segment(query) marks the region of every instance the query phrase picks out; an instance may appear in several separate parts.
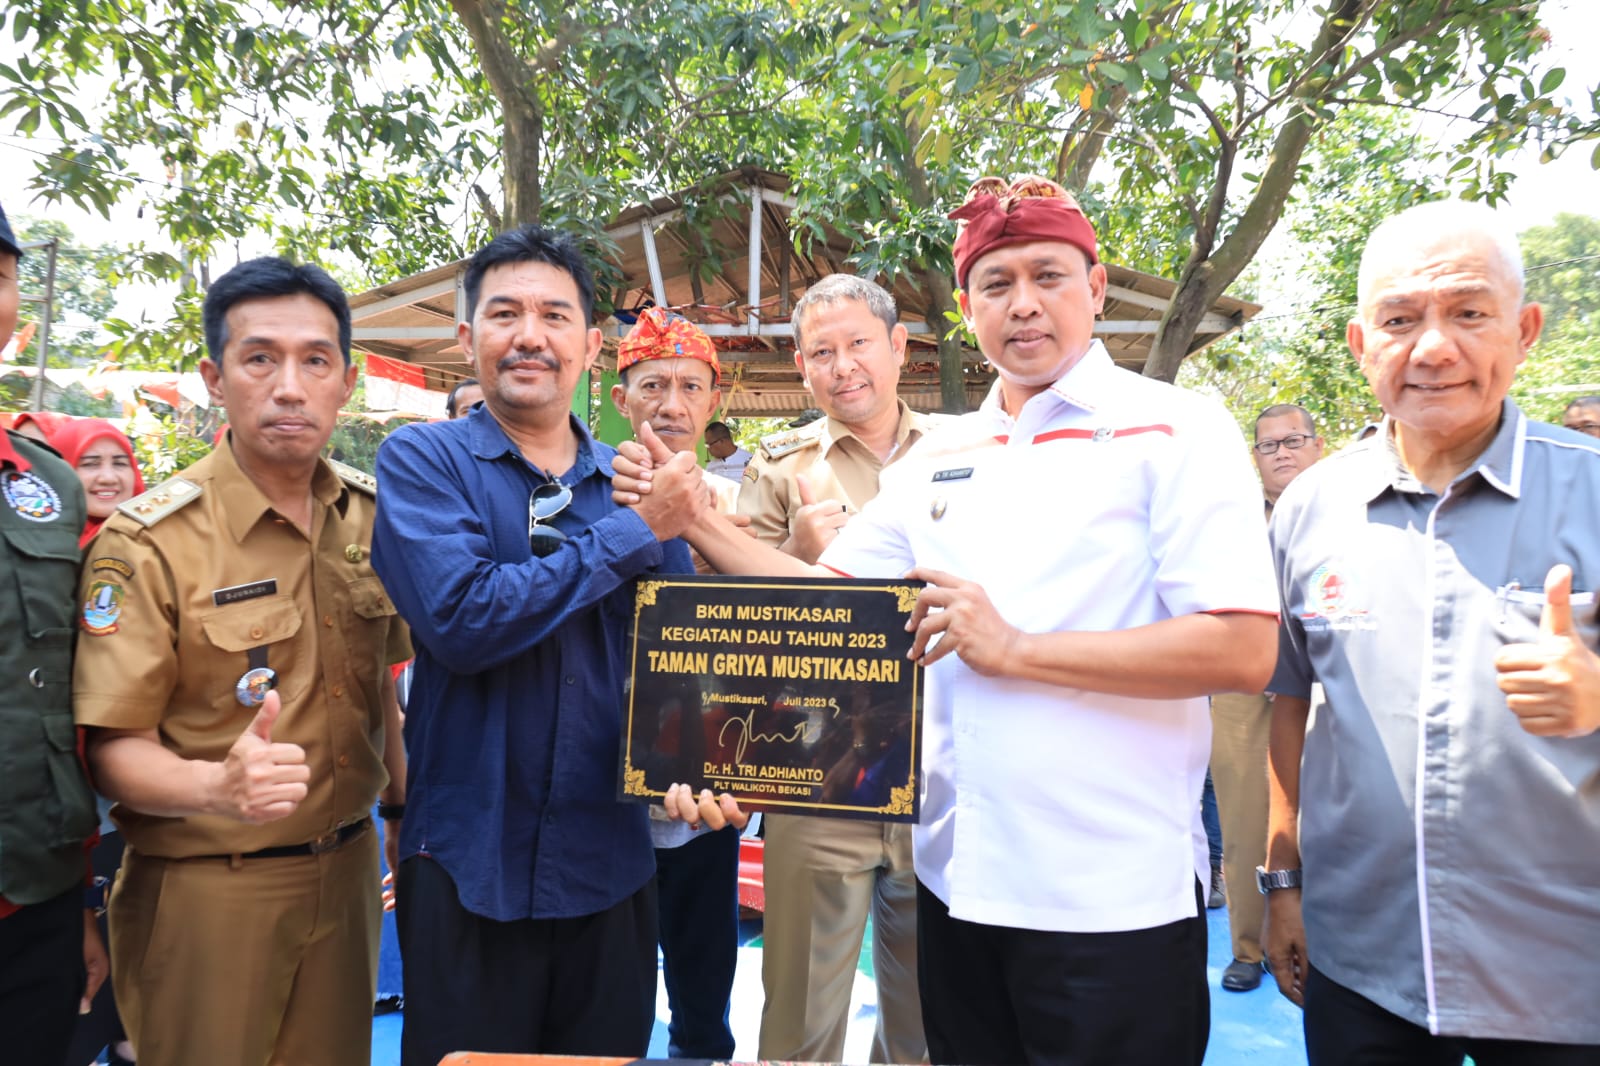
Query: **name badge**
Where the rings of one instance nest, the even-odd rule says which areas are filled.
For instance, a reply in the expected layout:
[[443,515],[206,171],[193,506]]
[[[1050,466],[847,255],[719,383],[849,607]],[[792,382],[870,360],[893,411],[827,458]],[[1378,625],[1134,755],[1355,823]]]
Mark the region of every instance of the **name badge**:
[[212,594],[214,605],[221,606],[276,594],[277,584],[274,578],[215,590]]
[[974,468],[970,467],[941,470],[934,473],[932,481],[936,483],[941,482],[963,480],[971,478],[974,472]]

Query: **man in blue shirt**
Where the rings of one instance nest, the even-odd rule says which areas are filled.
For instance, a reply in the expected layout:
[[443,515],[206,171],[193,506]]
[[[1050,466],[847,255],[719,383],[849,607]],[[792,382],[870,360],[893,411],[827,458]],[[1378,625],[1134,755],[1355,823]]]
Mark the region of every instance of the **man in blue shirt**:
[[372,562],[413,632],[416,662],[406,727],[410,775],[397,881],[398,925],[406,966],[402,1063],[431,1066],[454,1050],[643,1056],[654,1016],[657,920],[647,808],[615,800],[632,578],[649,572],[692,573],[681,511],[697,514],[705,499],[693,453],[679,455],[667,477],[675,501],[646,510],[619,508],[611,502],[612,448],[597,442],[569,410],[574,388],[600,352],[601,334],[593,325],[593,278],[571,235],[532,226],[502,234],[471,258],[464,280],[470,320],[457,325],[460,342],[484,388],[485,402],[464,419],[401,429],[386,441],[378,457],[379,503]]

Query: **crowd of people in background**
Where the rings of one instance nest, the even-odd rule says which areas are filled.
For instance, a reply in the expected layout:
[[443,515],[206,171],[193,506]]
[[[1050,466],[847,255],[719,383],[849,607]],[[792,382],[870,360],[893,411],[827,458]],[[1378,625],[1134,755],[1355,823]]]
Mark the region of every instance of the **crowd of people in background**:
[[[405,989],[402,1063],[430,1066],[457,1049],[643,1057],[662,963],[673,1057],[727,1059],[737,927],[738,832],[749,816],[734,797],[675,784],[656,809],[615,798],[635,579],[676,574],[903,577],[924,583],[909,626],[926,685],[920,818],[915,826],[768,814],[761,1058],[839,1060],[857,959],[870,926],[879,1009],[872,1062],[1201,1063],[1210,1036],[1205,904],[1219,886],[1230,908],[1229,992],[1272,981],[1303,1013],[1311,1064],[1580,1064],[1600,1058],[1600,1023],[1591,1007],[1600,930],[1600,543],[1588,529],[1600,492],[1600,396],[1573,400],[1560,427],[1531,422],[1506,395],[1543,322],[1524,292],[1517,242],[1487,207],[1428,203],[1380,223],[1366,245],[1348,344],[1386,417],[1334,454],[1303,405],[1266,407],[1247,442],[1219,401],[1117,368],[1093,331],[1109,284],[1092,222],[1053,181],[983,179],[953,212],[961,314],[999,378],[979,410],[957,419],[917,415],[897,396],[908,336],[890,294],[870,280],[837,274],[811,284],[793,310],[795,363],[818,417],[742,450],[722,421],[720,356],[706,332],[667,308],[646,308],[618,347],[614,403],[634,438],[612,448],[571,412],[571,395],[602,352],[591,268],[573,235],[533,225],[499,234],[469,260],[458,340],[472,373],[449,393],[446,421],[401,427],[380,447],[375,478],[321,457],[355,381],[347,297],[323,270],[272,257],[240,263],[206,293],[203,377],[231,428],[206,459],[147,489],[128,441],[110,422],[31,414],[0,440],[0,655],[13,679],[0,708],[0,1031],[8,1061],[75,1066],[98,1052],[158,1064],[367,1062],[378,953],[380,851],[394,874]],[[0,213],[0,341],[15,326],[19,248]],[[1200,807],[1209,769],[1220,817],[1221,855],[1209,850]],[[394,672],[409,661],[403,720]]]

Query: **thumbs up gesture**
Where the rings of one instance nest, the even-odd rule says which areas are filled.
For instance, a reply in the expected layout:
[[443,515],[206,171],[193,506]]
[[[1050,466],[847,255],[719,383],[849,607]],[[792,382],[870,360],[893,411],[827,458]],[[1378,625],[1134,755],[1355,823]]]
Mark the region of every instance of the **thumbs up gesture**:
[[[683,534],[708,506],[710,493],[694,453],[687,451],[674,454],[653,430],[648,422],[642,422],[638,432],[638,443],[646,450],[650,467],[639,472],[646,486],[637,490],[640,497],[632,506],[659,540],[664,541]],[[614,500],[625,478],[624,466],[620,454],[614,465]]]
[[1507,706],[1519,718],[1521,726],[1531,734],[1542,736],[1579,737],[1600,730],[1600,657],[1581,643],[1574,623],[1571,602],[1572,570],[1562,563],[1551,568],[1545,581],[1546,601],[1541,617],[1540,638],[1536,643],[1512,644],[1502,648],[1495,658],[1499,689],[1506,694]]
[[849,517],[846,505],[832,498],[817,499],[814,487],[805,475],[797,475],[795,481],[801,505],[794,513],[791,523],[791,536],[781,549],[807,563],[814,564],[826,548],[839,534]]
[[216,808],[232,818],[255,824],[270,822],[291,815],[307,795],[310,773],[304,750],[298,745],[272,741],[272,730],[281,711],[281,699],[278,692],[271,690],[254,718],[234,743],[221,766],[221,774],[216,786]]

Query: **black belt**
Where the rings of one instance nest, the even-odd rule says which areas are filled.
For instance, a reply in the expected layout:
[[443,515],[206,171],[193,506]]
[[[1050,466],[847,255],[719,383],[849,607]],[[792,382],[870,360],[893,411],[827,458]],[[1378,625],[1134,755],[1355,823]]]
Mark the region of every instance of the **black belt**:
[[360,820],[340,827],[307,843],[295,845],[275,846],[235,855],[211,855],[194,857],[205,859],[254,859],[292,857],[320,854],[336,850],[368,829],[372,823],[370,817],[365,817]]

